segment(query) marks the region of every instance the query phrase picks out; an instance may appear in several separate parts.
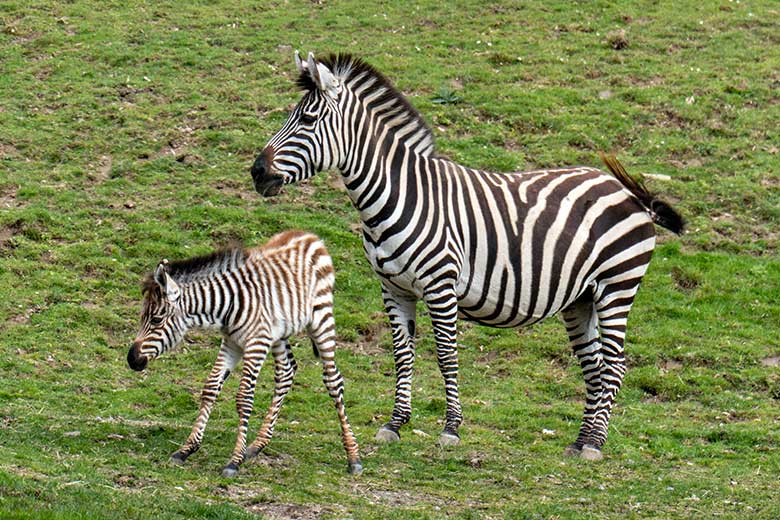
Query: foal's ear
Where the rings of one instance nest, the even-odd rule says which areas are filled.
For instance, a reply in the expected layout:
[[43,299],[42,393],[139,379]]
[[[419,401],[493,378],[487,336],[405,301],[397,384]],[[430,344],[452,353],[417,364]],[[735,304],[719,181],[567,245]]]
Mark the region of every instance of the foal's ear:
[[335,99],[341,91],[341,86],[340,82],[329,68],[324,64],[317,62],[312,52],[309,52],[306,61],[301,60],[299,52],[295,51],[295,60],[299,73],[308,73],[315,84],[319,89],[327,94],[332,98]]
[[168,273],[168,259],[163,259],[158,265],[155,271],[154,276],[155,281],[160,287],[163,293],[169,301],[174,302],[180,297],[180,289],[178,285]]

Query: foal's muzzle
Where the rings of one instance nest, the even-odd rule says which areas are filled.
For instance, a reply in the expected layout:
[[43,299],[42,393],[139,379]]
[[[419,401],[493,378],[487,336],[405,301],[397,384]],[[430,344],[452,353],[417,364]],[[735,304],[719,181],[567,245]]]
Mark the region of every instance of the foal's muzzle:
[[140,354],[141,346],[140,344],[134,343],[130,350],[128,352],[127,360],[130,368],[136,371],[141,371],[145,369],[148,363],[148,357]]

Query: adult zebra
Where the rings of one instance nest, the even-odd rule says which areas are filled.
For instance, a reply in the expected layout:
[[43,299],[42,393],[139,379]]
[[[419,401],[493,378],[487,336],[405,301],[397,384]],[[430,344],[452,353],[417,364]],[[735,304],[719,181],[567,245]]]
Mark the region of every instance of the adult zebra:
[[435,334],[437,359],[444,380],[446,396],[446,423],[439,440],[442,445],[458,444],[462,418],[457,382],[456,320],[459,316],[488,326],[515,327],[535,323],[560,311],[584,374],[587,397],[580,433],[565,453],[589,459],[600,459],[613,401],[626,371],[623,350],[626,320],[641,279],[647,268],[655,243],[654,222],[680,234],[683,220],[670,206],[658,200],[625,173],[616,162],[607,162],[614,176],[593,168],[579,167],[506,174],[476,171],[435,155],[433,134],[420,115],[378,71],[359,59],[341,53],[317,62],[311,52],[305,62],[296,54],[298,85],[307,91],[279,132],[272,137],[251,168],[255,189],[263,195],[275,195],[283,185],[308,178],[320,170],[340,169],[348,192],[362,219],[365,254],[381,281],[383,298],[392,328],[397,381],[392,419],[377,432],[378,441],[399,440],[399,428],[410,419],[416,301],[422,299],[428,308]]

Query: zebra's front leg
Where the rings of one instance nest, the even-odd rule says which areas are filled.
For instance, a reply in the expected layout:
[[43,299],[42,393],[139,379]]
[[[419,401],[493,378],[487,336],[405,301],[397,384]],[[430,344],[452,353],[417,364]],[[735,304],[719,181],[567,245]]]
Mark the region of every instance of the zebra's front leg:
[[446,403],[445,426],[438,443],[443,447],[459,445],[460,440],[458,429],[462,422],[462,416],[457,379],[458,370],[457,341],[457,299],[454,289],[450,288],[436,291],[430,295],[426,295],[426,304],[429,310],[435,335],[437,359],[440,370],[444,380]]
[[394,408],[390,420],[379,429],[375,437],[378,442],[394,442],[400,440],[400,428],[410,420],[411,414],[411,386],[415,353],[415,345],[414,340],[416,312],[416,300],[395,295],[388,290],[383,283],[383,299],[391,326],[396,377]]
[[202,391],[200,410],[190,435],[182,447],[171,455],[171,459],[174,463],[181,464],[200,448],[206,426],[213,406],[220,393],[224,383],[240,359],[240,349],[228,340],[224,338],[216,361]]
[[244,354],[244,362],[241,380],[236,398],[236,406],[239,417],[238,433],[234,450],[229,462],[223,469],[222,477],[231,477],[236,475],[240,464],[244,461],[246,454],[246,439],[249,420],[253,407],[254,393],[258,374],[270,348],[271,342],[270,338],[263,338],[247,345]]
[[275,364],[275,387],[272,401],[262,426],[255,440],[248,448],[246,458],[254,458],[268,445],[273,435],[274,429],[285,397],[292,385],[297,366],[287,341],[280,341],[271,348]]

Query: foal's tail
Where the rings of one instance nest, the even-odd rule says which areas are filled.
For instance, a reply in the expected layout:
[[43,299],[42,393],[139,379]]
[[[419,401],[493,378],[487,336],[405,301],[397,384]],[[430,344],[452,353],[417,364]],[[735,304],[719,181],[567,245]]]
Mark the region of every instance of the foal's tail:
[[607,155],[602,152],[599,156],[610,171],[635,197],[650,215],[653,222],[679,235],[682,234],[685,224],[683,219],[680,214],[667,203],[657,198],[647,190],[644,183],[641,179],[630,176],[620,162],[612,155]]

